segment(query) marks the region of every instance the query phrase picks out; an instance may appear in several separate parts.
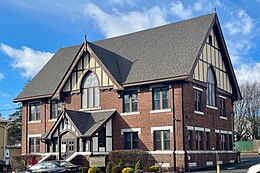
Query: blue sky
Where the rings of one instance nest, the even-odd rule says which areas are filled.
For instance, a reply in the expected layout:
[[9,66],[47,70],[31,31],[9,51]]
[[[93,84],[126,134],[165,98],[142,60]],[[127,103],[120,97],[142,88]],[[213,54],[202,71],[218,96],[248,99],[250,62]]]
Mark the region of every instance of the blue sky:
[[239,83],[247,81],[251,82],[260,81],[260,23],[260,0],[252,0],[248,1],[238,0],[187,0],[183,1],[167,0],[154,1],[148,0],[113,0],[105,1],[83,0],[77,0],[73,1],[69,0],[25,0],[21,1],[15,0],[4,0],[0,2],[0,111],[6,119],[10,113],[14,112],[13,108],[18,107],[12,101],[21,91],[25,86],[60,47],[66,47],[82,43],[85,33],[88,41],[93,41],[124,34],[186,19],[213,12],[216,6],[217,12],[228,48]]

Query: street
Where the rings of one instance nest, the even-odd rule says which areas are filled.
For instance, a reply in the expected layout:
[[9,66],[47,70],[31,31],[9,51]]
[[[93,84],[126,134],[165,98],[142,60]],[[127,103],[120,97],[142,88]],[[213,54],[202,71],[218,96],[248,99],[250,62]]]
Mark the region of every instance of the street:
[[[260,163],[260,156],[257,154],[242,154],[241,157],[241,163],[237,163],[225,165],[221,165],[221,173],[246,173],[249,167],[255,164]],[[194,173],[212,173],[216,172],[216,167],[211,167],[213,168],[209,168],[197,171],[191,171]]]

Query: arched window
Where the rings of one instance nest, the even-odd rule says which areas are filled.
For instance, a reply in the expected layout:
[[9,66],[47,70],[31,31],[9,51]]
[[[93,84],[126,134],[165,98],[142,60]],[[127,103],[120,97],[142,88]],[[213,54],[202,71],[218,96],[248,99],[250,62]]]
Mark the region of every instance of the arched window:
[[215,108],[216,104],[216,95],[215,97],[216,93],[216,84],[215,80],[214,73],[213,69],[210,67],[209,66],[207,73],[207,90],[206,95],[207,101],[207,105],[212,106],[214,106]]
[[87,73],[83,80],[81,85],[82,103],[82,109],[98,107],[100,106],[99,91],[99,84],[97,76],[92,72],[88,72],[90,73]]

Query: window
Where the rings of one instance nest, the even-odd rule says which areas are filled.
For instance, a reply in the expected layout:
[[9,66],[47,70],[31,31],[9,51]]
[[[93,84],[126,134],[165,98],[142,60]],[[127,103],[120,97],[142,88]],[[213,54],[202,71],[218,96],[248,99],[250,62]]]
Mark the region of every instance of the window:
[[202,112],[202,105],[201,102],[202,104],[201,99],[201,92],[196,90],[194,92],[194,109],[195,111],[199,111]]
[[233,135],[229,134],[229,150],[233,150],[233,143],[232,136]]
[[210,132],[206,132],[206,150],[210,150]]
[[158,130],[154,131],[154,140],[155,150],[170,150],[170,130],[166,130],[158,131],[160,130],[156,131]]
[[215,138],[216,144],[216,150],[220,150],[219,139],[219,133],[216,133],[216,140]]
[[126,112],[137,112],[138,110],[138,104],[137,91],[131,91],[133,92],[128,92],[124,94],[123,99],[123,111]]
[[168,103],[168,94],[169,88],[154,88],[152,92],[153,92],[153,110],[166,109],[168,109],[169,108]]
[[40,138],[29,138],[29,153],[39,153],[40,151]]
[[203,135],[202,137],[203,132],[201,131],[196,131],[196,150],[203,150]]
[[221,149],[223,150],[227,150],[227,135],[225,134],[221,134]]
[[138,149],[138,132],[124,132],[124,149]]
[[213,71],[214,70],[210,67],[209,69],[208,67],[207,78],[207,87],[206,96],[207,100],[205,101],[207,101],[207,105],[212,106],[216,107],[214,106],[216,106],[216,101],[215,103],[216,98],[215,95],[216,93],[215,88],[216,90],[215,85],[216,87],[215,79]]
[[98,146],[101,147],[105,147],[106,145],[106,127],[102,127],[98,133]]
[[30,103],[29,106],[29,110],[30,108],[29,112],[30,111],[29,117],[29,121],[33,121],[40,120],[40,102],[35,102],[37,103]]
[[210,34],[208,38],[208,42],[211,46],[213,42],[212,41],[212,36]]
[[62,110],[62,102],[60,101],[51,101],[51,112],[50,119],[55,119],[61,114]]
[[220,99],[220,116],[226,117],[226,112],[225,99]]
[[99,93],[99,82],[97,77],[93,72],[89,72],[84,78],[82,82],[82,88],[81,86],[82,96],[82,108],[84,109],[98,107],[100,106]]
[[192,150],[193,149],[192,144],[193,144],[192,137],[192,130],[188,130],[188,140],[189,146],[189,150]]

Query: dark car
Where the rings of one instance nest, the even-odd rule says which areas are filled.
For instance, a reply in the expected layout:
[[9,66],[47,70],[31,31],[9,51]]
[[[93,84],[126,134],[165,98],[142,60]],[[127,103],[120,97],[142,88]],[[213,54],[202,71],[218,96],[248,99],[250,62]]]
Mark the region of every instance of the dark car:
[[45,162],[38,163],[30,167],[26,172],[29,173],[80,173],[80,167],[77,165],[75,165],[67,161],[43,161]]

